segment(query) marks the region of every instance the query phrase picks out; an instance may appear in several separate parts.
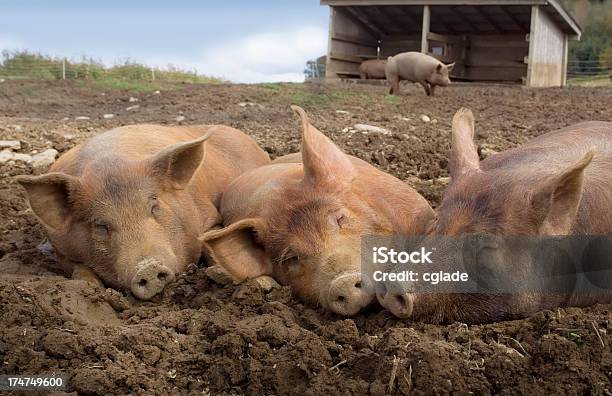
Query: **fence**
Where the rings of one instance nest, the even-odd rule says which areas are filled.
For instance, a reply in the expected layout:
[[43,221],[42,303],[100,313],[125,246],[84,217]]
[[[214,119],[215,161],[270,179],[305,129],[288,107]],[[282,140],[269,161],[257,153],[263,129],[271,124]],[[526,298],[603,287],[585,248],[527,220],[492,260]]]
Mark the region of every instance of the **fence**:
[[567,73],[568,79],[579,80],[584,80],[609,79],[612,72],[612,62],[603,62],[596,60],[570,60],[568,63],[568,69]]
[[196,70],[190,71],[181,69],[171,66],[165,69],[157,68],[134,63],[127,63],[110,67],[94,62],[73,62],[66,59],[55,59],[32,56],[16,56],[14,57],[5,57],[4,61],[0,63],[0,78],[7,79],[41,79],[64,80],[99,80],[106,79],[129,80],[164,81],[177,82],[197,82],[201,83],[220,82],[221,80],[211,77],[199,75]]

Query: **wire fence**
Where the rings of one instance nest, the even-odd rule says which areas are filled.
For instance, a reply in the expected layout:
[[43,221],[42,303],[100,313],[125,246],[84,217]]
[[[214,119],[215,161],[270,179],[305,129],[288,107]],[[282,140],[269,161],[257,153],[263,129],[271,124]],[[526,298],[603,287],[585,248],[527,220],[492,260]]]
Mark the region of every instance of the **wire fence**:
[[612,61],[606,62],[595,60],[572,60],[568,62],[568,68],[567,73],[568,79],[579,79],[612,78]]
[[187,70],[172,66],[165,68],[152,67],[140,64],[127,62],[123,64],[112,66],[106,66],[100,63],[89,61],[76,62],[65,59],[56,59],[27,54],[14,56],[5,54],[4,60],[0,61],[0,79],[38,79],[61,80],[106,80],[110,79],[121,80],[184,82],[194,82],[199,83],[220,82],[222,80],[200,74],[195,70]]

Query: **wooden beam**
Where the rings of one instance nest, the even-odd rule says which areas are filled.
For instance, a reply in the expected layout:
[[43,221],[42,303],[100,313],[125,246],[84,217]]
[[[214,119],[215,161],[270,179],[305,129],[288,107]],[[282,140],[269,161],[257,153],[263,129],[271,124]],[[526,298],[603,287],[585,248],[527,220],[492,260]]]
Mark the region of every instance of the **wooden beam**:
[[389,34],[385,30],[372,23],[357,10],[357,8],[351,7],[346,7],[346,9],[351,16],[363,26],[367,27],[370,32],[375,32],[373,36],[379,40]]
[[502,6],[500,8],[505,15],[507,16],[516,24],[521,28],[523,32],[528,32],[529,28],[522,23],[517,17]]
[[464,46],[466,45],[465,40],[461,37],[444,35],[432,32],[429,32],[427,35],[428,39],[431,40],[440,42],[456,44],[459,46]]
[[481,33],[483,31],[477,27],[473,24],[467,19],[467,15],[462,12],[460,8],[461,7],[454,6],[450,6],[451,10],[455,12],[456,14],[460,15],[462,20],[468,25],[473,32],[477,33]]
[[514,68],[525,69],[527,65],[521,62],[505,61],[498,61],[493,60],[485,62],[478,63],[472,62],[467,62],[463,64],[467,67],[472,67],[493,68]]
[[423,5],[423,20],[422,27],[421,50],[422,53],[427,54],[429,51],[428,34],[430,30],[430,20],[431,14],[429,5]]
[[435,20],[436,24],[442,25],[443,29],[444,29],[452,34],[457,34],[457,32],[453,27],[449,25],[444,21],[442,17],[434,15],[436,13],[432,13],[430,8],[430,14],[434,14],[430,16],[430,20],[433,19]]
[[358,57],[351,55],[340,53],[334,52],[330,52],[330,58],[332,59],[341,61],[351,63],[361,64],[363,60]]
[[416,19],[409,13],[403,8],[400,7],[396,9],[399,9],[403,16],[408,18],[415,26],[420,27],[421,25],[420,21]]
[[399,20],[395,18],[395,16],[387,12],[387,10],[382,7],[375,7],[375,8],[379,13],[387,18],[393,23],[399,26],[403,31],[404,25],[400,20]]
[[375,43],[368,43],[355,38],[340,34],[337,33],[332,35],[331,39],[334,40],[348,43],[355,44],[361,46],[373,48],[377,48],[379,44]]
[[504,33],[506,32],[502,29],[500,27],[487,13],[485,13],[481,7],[474,7],[478,13],[480,15],[491,25],[496,32],[497,33]]
[[471,41],[471,48],[528,48],[528,42],[518,41],[500,40],[502,41],[494,40],[488,41]]
[[373,29],[367,24],[362,21],[361,18],[354,14],[351,7],[333,7],[337,12],[341,12],[349,19],[354,23],[363,29],[375,39],[378,40],[383,36],[381,32],[378,32]]

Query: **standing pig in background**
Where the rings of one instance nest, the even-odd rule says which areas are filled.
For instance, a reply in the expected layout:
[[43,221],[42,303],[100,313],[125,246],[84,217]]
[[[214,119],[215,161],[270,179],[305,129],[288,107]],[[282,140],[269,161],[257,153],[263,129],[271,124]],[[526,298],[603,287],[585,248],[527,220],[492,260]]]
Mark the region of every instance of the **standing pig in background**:
[[[391,310],[398,317],[435,322],[491,322],[524,316],[542,309],[553,309],[559,306],[584,306],[612,301],[611,284],[603,288],[603,293],[547,293],[546,276],[537,275],[549,269],[535,266],[552,267],[551,256],[539,261],[530,256],[521,256],[504,245],[503,236],[565,236],[570,235],[611,236],[612,229],[612,122],[585,122],[537,137],[521,147],[496,154],[480,162],[474,141],[474,120],[471,111],[462,108],[453,118],[450,166],[451,182],[444,194],[435,219],[428,232],[431,236],[453,236],[470,235],[485,236],[483,245],[474,250],[477,265],[475,274],[490,273],[495,278],[509,274],[522,282],[534,281],[535,288],[527,293],[505,294],[458,294],[410,293],[382,296],[382,300],[393,299],[396,303]],[[607,265],[605,259],[595,265]]]
[[271,164],[246,173],[234,181],[223,194],[220,209],[226,228],[210,231],[202,237],[204,248],[215,264],[221,266],[237,281],[268,275],[285,285],[290,285],[298,297],[342,315],[354,315],[374,300],[372,289],[361,283],[361,237],[365,235],[421,234],[434,213],[425,199],[405,183],[359,159],[345,154],[329,139],[310,124],[304,110],[293,105],[302,122],[302,152],[282,157]]
[[404,80],[420,83],[428,96],[434,96],[434,91],[436,86],[447,86],[451,83],[449,75],[454,67],[455,63],[447,65],[428,55],[418,52],[404,52],[388,58],[388,60],[385,71],[387,80],[391,86],[390,91],[391,96],[400,93],[399,81]]
[[387,60],[374,59],[370,59],[365,61],[360,64],[359,68],[360,78],[363,79],[385,79],[386,77],[385,71]]
[[43,225],[54,248],[61,268],[75,277],[99,282],[98,276],[108,286],[130,290],[139,299],[147,300],[157,294],[190,263],[196,263],[202,253],[197,237],[222,221],[217,209],[222,190],[236,177],[247,170],[269,163],[269,156],[259,148],[253,140],[238,130],[223,126],[168,127],[152,125],[136,125],[117,128],[99,135],[67,152],[51,168],[49,173],[39,176],[19,176],[17,180],[25,188],[31,208]]

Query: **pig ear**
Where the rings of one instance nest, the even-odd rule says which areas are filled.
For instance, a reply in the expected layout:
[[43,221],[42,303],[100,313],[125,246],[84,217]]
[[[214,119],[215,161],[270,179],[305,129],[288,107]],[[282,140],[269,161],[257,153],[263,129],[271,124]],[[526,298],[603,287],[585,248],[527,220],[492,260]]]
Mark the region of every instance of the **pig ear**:
[[441,72],[443,65],[444,64],[438,63],[438,65],[436,67],[436,72],[439,73]]
[[450,168],[451,178],[455,179],[468,172],[480,169],[478,152],[473,141],[474,135],[474,118],[471,110],[462,107],[454,116],[452,122],[452,136],[450,162]]
[[15,179],[26,190],[27,196],[31,209],[41,222],[51,229],[60,230],[67,226],[71,216],[71,206],[72,198],[79,186],[79,182],[77,178],[63,173],[54,172],[39,176],[19,176]]
[[455,62],[452,63],[447,65],[446,66],[446,67],[449,73],[452,71],[455,66]]
[[355,171],[350,159],[347,155],[343,152],[327,137],[310,124],[308,117],[304,110],[297,106],[290,106],[300,118],[302,122],[302,146],[301,151],[304,170],[304,182],[307,184],[330,187],[334,189],[341,189],[349,184],[355,178]]
[[533,195],[531,200],[531,204],[536,214],[536,218],[539,223],[539,232],[543,235],[565,235],[569,233],[576,216],[583,192],[584,169],[591,163],[595,153],[595,149],[593,148],[587,152],[581,160],[566,169],[558,175],[548,180],[541,186],[537,190]]
[[210,257],[214,265],[218,265],[230,273],[233,279],[238,282],[249,279],[272,274],[272,265],[271,260],[262,247],[255,239],[255,234],[263,229],[263,221],[258,218],[250,218],[239,221],[221,229],[208,231],[199,238],[205,254]]
[[156,154],[149,160],[152,168],[153,174],[164,179],[169,182],[172,187],[176,189],[181,189],[185,188],[202,161],[205,154],[205,147],[203,143],[214,133],[214,128],[199,138],[191,141],[183,142],[174,144],[167,147]]

